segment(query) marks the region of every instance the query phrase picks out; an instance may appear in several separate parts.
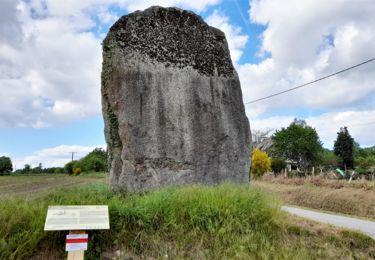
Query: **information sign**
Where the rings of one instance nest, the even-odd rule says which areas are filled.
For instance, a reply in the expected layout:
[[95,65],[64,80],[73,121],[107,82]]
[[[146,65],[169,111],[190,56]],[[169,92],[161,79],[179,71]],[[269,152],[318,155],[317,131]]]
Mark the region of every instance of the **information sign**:
[[109,229],[109,219],[108,206],[104,205],[98,206],[49,206],[46,219],[44,230],[46,231],[79,230],[98,230]]

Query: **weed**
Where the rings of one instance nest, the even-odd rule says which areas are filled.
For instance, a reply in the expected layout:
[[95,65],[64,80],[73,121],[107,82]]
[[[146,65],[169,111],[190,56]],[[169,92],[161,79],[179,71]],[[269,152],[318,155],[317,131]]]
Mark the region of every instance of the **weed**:
[[[301,226],[295,221],[288,221],[288,217],[279,211],[279,202],[254,187],[227,184],[215,186],[204,186],[198,185],[166,188],[141,194],[127,194],[115,193],[102,183],[65,188],[34,198],[11,197],[0,201],[0,245],[0,259],[20,259],[63,258],[65,254],[64,249],[64,237],[67,232],[44,232],[43,228],[48,205],[84,205],[107,204],[109,208],[111,229],[107,231],[91,231],[89,248],[86,254],[87,259],[98,259],[104,256],[110,258],[117,254],[121,257],[146,258],[164,258],[225,259],[229,258],[252,259],[288,259],[335,258],[342,255],[342,248],[352,245],[349,249],[345,249],[347,254],[356,254],[358,248],[364,248],[363,243],[370,248],[374,246],[374,241],[351,235],[343,243],[338,243],[340,236],[336,234],[334,238],[322,237],[322,233],[312,232],[305,226]],[[366,250],[365,257],[370,254]],[[348,237],[344,232],[342,237]]]

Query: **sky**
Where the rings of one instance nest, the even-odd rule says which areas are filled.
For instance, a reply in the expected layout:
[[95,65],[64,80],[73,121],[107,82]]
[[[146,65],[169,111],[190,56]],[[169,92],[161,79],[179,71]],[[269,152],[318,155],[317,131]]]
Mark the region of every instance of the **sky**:
[[240,79],[246,111],[252,130],[276,130],[289,125],[294,118],[304,119],[308,124],[316,129],[325,148],[331,148],[340,127],[347,126],[351,135],[363,147],[375,145],[375,61],[355,69],[312,85],[279,96],[254,103],[245,103],[308,82],[375,57],[375,15],[375,0],[303,0],[196,0],[140,0],[136,1],[124,0],[0,0],[0,155],[10,156],[16,169],[23,168],[26,163],[36,167],[40,162],[45,167],[62,166],[71,159],[71,151],[78,160],[96,147],[106,148],[103,131],[104,126],[101,111],[100,89],[101,55],[101,43],[111,25],[120,17],[136,10],[142,10],[152,5],[173,6],[191,10],[202,16],[209,25],[219,28],[226,34],[232,59]]

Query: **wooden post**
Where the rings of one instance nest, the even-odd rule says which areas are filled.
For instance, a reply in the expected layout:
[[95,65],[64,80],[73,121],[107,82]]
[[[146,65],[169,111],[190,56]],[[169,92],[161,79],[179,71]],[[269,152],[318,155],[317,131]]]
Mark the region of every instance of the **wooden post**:
[[[68,253],[67,260],[84,260],[84,251],[69,251]],[[70,231],[69,234],[86,234],[86,232],[84,231]]]

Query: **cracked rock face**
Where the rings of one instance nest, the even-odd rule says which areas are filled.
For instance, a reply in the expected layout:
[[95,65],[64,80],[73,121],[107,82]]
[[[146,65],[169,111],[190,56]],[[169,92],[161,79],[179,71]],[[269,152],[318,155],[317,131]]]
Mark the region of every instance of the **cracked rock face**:
[[249,123],[245,113],[239,79],[231,61],[224,33],[219,30],[209,26],[198,16],[191,12],[175,8],[152,7],[122,17],[113,25],[103,43],[102,96],[102,107],[105,126],[105,134],[109,155],[109,165],[110,183],[111,187],[135,191],[148,190],[156,187],[189,183],[201,183],[214,184],[227,181],[232,182],[245,183],[249,181],[251,146]]

